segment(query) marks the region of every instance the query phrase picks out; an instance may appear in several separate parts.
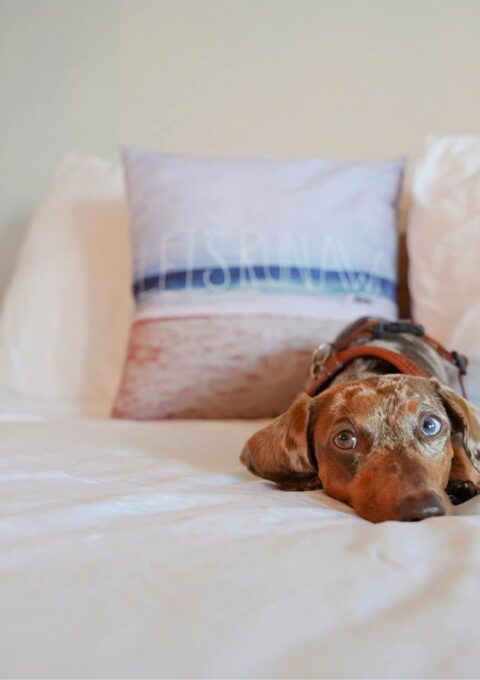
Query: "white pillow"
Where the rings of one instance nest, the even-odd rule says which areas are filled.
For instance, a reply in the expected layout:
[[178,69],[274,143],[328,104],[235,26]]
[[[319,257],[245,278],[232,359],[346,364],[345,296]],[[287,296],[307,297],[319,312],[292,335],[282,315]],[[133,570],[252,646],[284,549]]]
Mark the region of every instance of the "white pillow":
[[0,388],[6,388],[24,398],[38,397],[39,409],[45,406],[48,414],[107,416],[120,380],[132,313],[131,282],[131,248],[128,220],[121,167],[99,159],[69,155],[64,159],[40,208],[33,221],[22,248],[15,272],[6,295],[0,318]]
[[467,390],[472,401],[480,403],[480,372],[474,363],[480,361],[480,137],[459,136],[439,138],[428,137],[424,155],[418,163],[414,177],[412,206],[408,235],[409,263],[409,281],[414,319],[426,326],[427,332],[447,346],[466,354],[472,362],[467,380]]

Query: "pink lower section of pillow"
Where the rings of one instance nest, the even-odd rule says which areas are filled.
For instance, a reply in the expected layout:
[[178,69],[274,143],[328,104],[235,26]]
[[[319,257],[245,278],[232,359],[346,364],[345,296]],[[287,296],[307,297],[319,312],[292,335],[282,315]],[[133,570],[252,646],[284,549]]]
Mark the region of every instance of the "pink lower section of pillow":
[[345,323],[338,321],[330,321],[299,318],[234,316],[228,317],[152,319],[140,320],[133,324],[123,381],[114,407],[113,416],[119,418],[150,420],[173,418],[259,418],[277,416],[286,409],[305,383],[313,350],[321,342],[332,338]]

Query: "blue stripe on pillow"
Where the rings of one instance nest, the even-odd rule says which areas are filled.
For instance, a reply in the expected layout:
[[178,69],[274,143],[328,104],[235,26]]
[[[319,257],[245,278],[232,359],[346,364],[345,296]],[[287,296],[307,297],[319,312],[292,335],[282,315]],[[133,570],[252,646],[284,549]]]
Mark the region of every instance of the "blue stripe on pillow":
[[396,283],[389,279],[372,274],[368,272],[331,270],[273,265],[266,267],[262,265],[246,267],[235,266],[223,268],[207,267],[190,270],[169,271],[165,274],[154,273],[134,282],[133,290],[136,300],[141,299],[146,294],[195,289],[221,290],[252,289],[275,293],[279,291],[306,294],[359,294],[364,293],[396,301]]

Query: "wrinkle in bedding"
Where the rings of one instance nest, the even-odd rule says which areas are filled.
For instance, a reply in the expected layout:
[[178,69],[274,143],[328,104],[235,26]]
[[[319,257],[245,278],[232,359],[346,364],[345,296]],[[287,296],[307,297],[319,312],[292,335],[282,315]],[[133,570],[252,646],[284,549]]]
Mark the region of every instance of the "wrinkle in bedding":
[[354,515],[350,509],[320,492],[284,493],[243,471],[237,457],[243,443],[261,422],[192,422],[135,423],[108,421],[49,421],[0,423],[0,677],[205,678],[310,678],[314,677],[469,678],[479,677],[478,614],[480,607],[480,498],[458,507],[456,516],[409,524],[389,522],[373,526]]

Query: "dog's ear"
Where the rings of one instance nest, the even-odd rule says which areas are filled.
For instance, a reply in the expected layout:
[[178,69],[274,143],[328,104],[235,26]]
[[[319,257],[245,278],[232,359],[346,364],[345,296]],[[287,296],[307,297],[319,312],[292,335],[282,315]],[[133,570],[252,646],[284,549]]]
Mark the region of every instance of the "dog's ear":
[[240,456],[241,462],[253,473],[268,480],[276,482],[280,487],[286,489],[319,488],[318,467],[313,449],[312,433],[315,405],[315,400],[305,394],[301,394],[287,411],[278,417],[270,424],[253,435],[247,442]]
[[[452,443],[454,447],[456,458],[465,458],[460,453],[464,453],[476,472],[480,474],[480,412],[465,399],[450,388],[442,384],[437,379],[432,379],[436,389],[445,408],[451,423],[452,431]],[[457,450],[460,444],[462,451]],[[456,463],[460,463],[459,459]]]

